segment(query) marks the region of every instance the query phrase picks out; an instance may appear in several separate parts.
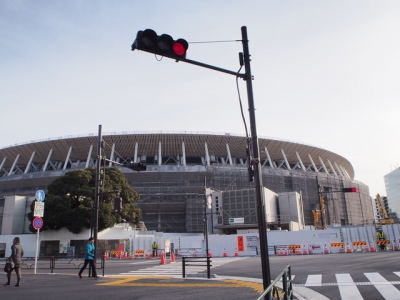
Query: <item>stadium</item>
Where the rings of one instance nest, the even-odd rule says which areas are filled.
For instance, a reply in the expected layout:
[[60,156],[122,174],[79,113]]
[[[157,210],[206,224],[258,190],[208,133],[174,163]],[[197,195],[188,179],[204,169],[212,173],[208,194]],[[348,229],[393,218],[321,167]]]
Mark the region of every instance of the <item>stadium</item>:
[[[120,163],[125,163],[129,161],[146,163],[148,171],[138,172],[107,162],[106,166],[117,166],[126,176],[130,185],[140,194],[139,206],[142,210],[143,220],[148,230],[185,233],[204,232],[205,186],[219,192],[230,192],[254,189],[254,183],[249,181],[247,158],[246,152],[247,140],[246,136],[212,133],[148,133],[124,132],[103,134],[103,152],[109,160]],[[335,153],[313,146],[282,140],[266,138],[259,138],[259,143],[263,186],[277,194],[281,193],[296,192],[301,195],[301,202],[305,225],[315,225],[313,212],[321,209],[320,194],[324,196],[326,208],[326,221],[328,226],[363,225],[373,224],[374,216],[368,186],[360,182],[354,180],[354,169],[347,159]],[[72,170],[90,168],[96,165],[98,136],[94,135],[85,135],[43,140],[14,145],[0,149],[0,199],[10,195],[33,196],[37,190],[47,191],[47,186],[56,178]],[[244,216],[244,228],[256,228],[255,203],[249,193],[249,200],[245,203],[226,205],[221,209],[222,225],[229,225],[227,219],[231,217]],[[268,227],[272,229],[280,228],[282,221],[279,215],[274,219],[268,221]],[[357,187],[357,193],[346,193],[338,192],[347,187]]]

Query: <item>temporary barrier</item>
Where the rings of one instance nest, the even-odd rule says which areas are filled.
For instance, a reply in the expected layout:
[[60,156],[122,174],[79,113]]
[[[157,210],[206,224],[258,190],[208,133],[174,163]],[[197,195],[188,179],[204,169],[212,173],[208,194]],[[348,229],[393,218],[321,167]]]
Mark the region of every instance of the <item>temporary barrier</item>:
[[135,253],[135,257],[138,258],[143,257],[144,259],[145,255],[145,250],[136,250]]
[[390,244],[390,240],[378,240],[376,241],[377,245],[385,245]]

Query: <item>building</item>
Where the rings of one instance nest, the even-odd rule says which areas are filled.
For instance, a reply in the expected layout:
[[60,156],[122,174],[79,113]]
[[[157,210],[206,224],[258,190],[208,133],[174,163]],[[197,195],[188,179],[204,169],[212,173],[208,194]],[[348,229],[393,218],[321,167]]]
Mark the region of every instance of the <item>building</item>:
[[[205,186],[224,193],[230,197],[224,197],[224,206],[229,204],[226,214],[221,214],[223,225],[235,208],[228,203],[235,200],[231,193],[254,189],[254,183],[249,182],[248,168],[246,151],[247,137],[227,134],[191,133],[115,133],[103,135],[104,145],[103,154],[112,161],[123,163],[130,161],[147,163],[147,171],[138,173],[123,167],[119,167],[125,174],[130,184],[141,196],[139,204],[143,212],[143,219],[148,230],[193,233],[204,231]],[[360,182],[354,180],[354,170],[350,162],[342,156],[321,148],[293,142],[263,138],[259,138],[260,156],[263,186],[279,196],[285,193],[296,193],[301,195],[301,210],[304,214],[303,225],[314,225],[312,211],[321,209],[320,194],[324,195],[328,225],[361,225],[374,224],[374,215],[368,186]],[[46,191],[49,184],[56,178],[71,170],[94,167],[97,159],[97,135],[89,135],[36,141],[11,146],[0,149],[0,199],[14,195],[33,196],[38,189]],[[279,227],[283,219],[279,216],[274,220],[269,220],[268,225],[272,228]],[[357,187],[357,193],[342,193],[341,189],[347,187]],[[2,224],[4,218],[0,200],[0,219]],[[113,162],[107,162],[106,166],[113,166]],[[243,204],[247,196],[243,195]]]
[[384,176],[385,186],[386,189],[388,206],[389,206],[392,213],[396,213],[396,215],[400,215],[400,168],[397,168]]

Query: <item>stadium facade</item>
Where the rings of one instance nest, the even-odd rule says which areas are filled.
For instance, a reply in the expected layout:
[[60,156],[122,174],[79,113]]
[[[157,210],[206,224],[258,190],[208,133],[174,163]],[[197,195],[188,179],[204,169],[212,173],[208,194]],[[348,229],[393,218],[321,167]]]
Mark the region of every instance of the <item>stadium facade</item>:
[[[126,176],[130,185],[140,194],[140,204],[147,229],[168,232],[202,232],[204,228],[204,186],[222,192],[242,191],[254,188],[254,183],[249,181],[246,151],[247,139],[243,136],[227,134],[201,133],[122,133],[104,134],[103,154],[112,161],[123,163],[127,161],[147,163],[147,171],[138,173],[116,165]],[[259,138],[263,186],[277,194],[296,192],[300,194],[305,225],[314,225],[312,210],[320,210],[320,192],[324,194],[327,213],[327,225],[365,225],[375,223],[372,202],[367,185],[354,180],[354,170],[350,162],[342,156],[320,148],[299,143],[267,138]],[[38,189],[47,191],[47,186],[56,178],[71,170],[95,167],[97,155],[97,135],[88,135],[35,141],[11,146],[0,149],[0,209],[2,197],[12,195],[33,196]],[[227,217],[235,217],[235,209],[242,209],[242,214],[255,215],[255,201],[249,197],[249,206],[245,203],[224,205],[223,224],[227,224]],[[357,193],[340,193],[343,187],[357,187]],[[281,221],[279,217],[268,223],[269,227],[279,225]],[[106,166],[114,166],[108,162]]]

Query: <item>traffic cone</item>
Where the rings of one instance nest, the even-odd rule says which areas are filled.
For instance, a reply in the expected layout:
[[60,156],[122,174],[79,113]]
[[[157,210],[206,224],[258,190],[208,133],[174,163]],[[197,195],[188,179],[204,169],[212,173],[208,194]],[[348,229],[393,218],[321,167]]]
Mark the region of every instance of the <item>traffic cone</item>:
[[303,255],[307,255],[310,253],[308,253],[306,245],[303,245]]
[[397,245],[396,240],[394,240],[393,247],[393,251],[398,251],[399,250],[398,243]]
[[223,257],[227,257],[227,253],[225,248],[224,247]]
[[324,243],[324,254],[329,254],[330,253],[328,248],[326,243],[325,245]]
[[173,251],[171,251],[170,254],[170,263],[175,263],[176,262],[175,259],[175,255]]
[[346,246],[346,253],[352,253],[353,252],[349,245],[349,243],[347,243]]
[[180,248],[178,251],[178,257],[182,257],[182,252]]
[[313,254],[313,246],[310,245],[309,248],[309,254]]
[[151,257],[151,252],[149,249],[146,254],[146,259],[150,259]]
[[376,250],[372,242],[370,242],[370,252],[376,252]]
[[197,257],[197,252],[198,251],[194,250],[193,255],[193,257]]
[[235,252],[234,256],[237,257],[239,256],[237,248],[235,248]]
[[212,257],[212,254],[209,248],[208,250],[208,257],[212,258],[210,257]]
[[108,259],[107,256],[107,252],[105,252],[103,257],[106,261]]
[[301,250],[300,248],[295,248],[295,254],[298,255],[302,255]]
[[165,256],[163,250],[160,255],[160,264],[166,264]]
[[365,246],[365,252],[369,252],[369,248],[367,244]]

